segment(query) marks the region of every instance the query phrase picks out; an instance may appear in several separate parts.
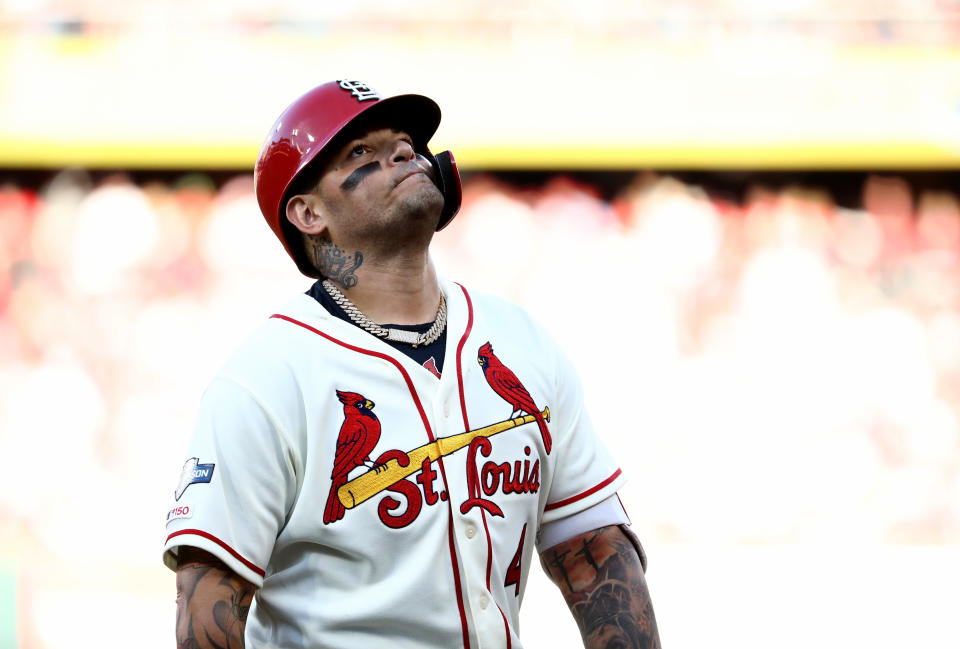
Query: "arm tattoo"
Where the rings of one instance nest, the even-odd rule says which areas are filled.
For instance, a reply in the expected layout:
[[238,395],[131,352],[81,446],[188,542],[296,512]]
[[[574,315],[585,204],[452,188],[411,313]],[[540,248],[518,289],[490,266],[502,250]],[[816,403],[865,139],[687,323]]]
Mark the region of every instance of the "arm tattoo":
[[541,564],[550,578],[559,587],[580,629],[585,649],[659,649],[660,641],[652,604],[637,551],[618,526],[609,526],[576,537],[547,550],[541,554]]
[[254,586],[237,575],[224,564],[211,555],[191,548],[181,547],[181,558],[177,573],[177,625],[176,632],[178,649],[243,649],[246,620],[255,590]]
[[363,254],[359,251],[355,251],[352,256],[328,239],[315,235],[307,234],[307,239],[312,258],[315,266],[323,276],[335,282],[348,289],[356,286],[358,279],[354,272],[363,264]]
[[582,555],[586,561],[594,571],[599,571],[599,567],[594,558],[590,550],[590,546],[597,538],[601,532],[597,532],[588,538],[582,538],[582,548],[575,553],[575,555]]

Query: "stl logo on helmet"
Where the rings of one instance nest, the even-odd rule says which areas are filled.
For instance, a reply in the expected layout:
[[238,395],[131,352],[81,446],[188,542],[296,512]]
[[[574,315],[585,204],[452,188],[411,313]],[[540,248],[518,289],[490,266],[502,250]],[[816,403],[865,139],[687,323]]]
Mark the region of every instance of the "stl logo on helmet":
[[354,80],[339,80],[338,83],[341,89],[350,92],[352,96],[356,97],[358,102],[373,100],[379,100],[380,97],[376,90],[372,89],[366,84],[360,81]]

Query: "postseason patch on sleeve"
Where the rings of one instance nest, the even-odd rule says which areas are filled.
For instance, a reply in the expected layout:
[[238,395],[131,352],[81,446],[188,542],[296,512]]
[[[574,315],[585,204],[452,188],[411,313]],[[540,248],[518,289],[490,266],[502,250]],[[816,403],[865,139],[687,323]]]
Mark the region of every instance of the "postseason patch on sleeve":
[[199,483],[207,483],[211,482],[215,466],[215,463],[205,464],[199,463],[199,458],[194,457],[187,460],[183,467],[177,487],[175,491],[175,500],[179,501],[180,498],[188,487],[192,484]]

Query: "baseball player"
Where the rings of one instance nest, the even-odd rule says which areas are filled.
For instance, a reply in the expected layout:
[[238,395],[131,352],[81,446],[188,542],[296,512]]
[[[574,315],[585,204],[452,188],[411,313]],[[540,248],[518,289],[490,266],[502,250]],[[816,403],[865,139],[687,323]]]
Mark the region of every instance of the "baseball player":
[[316,87],[292,103],[271,128],[255,166],[256,195],[265,219],[299,269],[317,283],[269,318],[227,362],[203,394],[195,430],[167,517],[164,562],[177,573],[177,641],[179,647],[356,647],[520,648],[519,609],[534,553],[562,592],[589,647],[659,647],[658,632],[644,576],[645,558],[616,494],[625,477],[596,436],[584,407],[579,378],[556,343],[519,307],[438,277],[427,251],[434,233],[449,224],[461,205],[460,179],[451,152],[432,154],[427,145],[440,123],[440,109],[431,99],[413,94],[383,98],[359,80],[339,80]]

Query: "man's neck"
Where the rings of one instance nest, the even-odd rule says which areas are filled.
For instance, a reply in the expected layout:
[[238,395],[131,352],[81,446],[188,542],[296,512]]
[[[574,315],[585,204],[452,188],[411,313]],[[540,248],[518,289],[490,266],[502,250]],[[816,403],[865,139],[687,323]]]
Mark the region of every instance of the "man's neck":
[[409,325],[431,322],[435,319],[440,299],[440,289],[435,269],[428,253],[416,258],[393,258],[388,260],[364,259],[364,263],[353,272],[357,282],[348,288],[331,277],[344,294],[367,318],[379,324],[390,324]]

